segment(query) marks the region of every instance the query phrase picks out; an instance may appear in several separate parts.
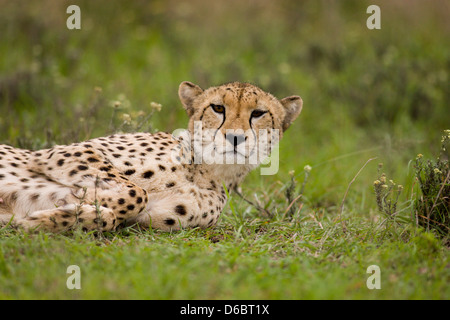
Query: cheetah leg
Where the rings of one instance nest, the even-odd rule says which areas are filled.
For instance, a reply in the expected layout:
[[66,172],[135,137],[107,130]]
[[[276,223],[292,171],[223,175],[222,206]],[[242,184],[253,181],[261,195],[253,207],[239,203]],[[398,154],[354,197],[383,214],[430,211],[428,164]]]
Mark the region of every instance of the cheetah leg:
[[[34,153],[30,159],[30,166],[33,171],[44,175],[63,186],[71,189],[74,198],[67,201],[68,204],[87,205],[93,206],[96,202],[101,206],[104,212],[112,212],[115,216],[117,225],[130,218],[134,217],[144,210],[148,202],[148,196],[147,192],[131,181],[123,174],[113,167],[111,163],[105,159],[92,148],[86,146],[62,146]],[[57,210],[50,213],[53,220],[55,215],[65,215]],[[51,229],[51,220],[47,217],[46,225]],[[96,211],[91,208],[92,213]],[[69,225],[72,223],[67,221]]]
[[17,227],[22,228],[28,231],[40,230],[54,232],[60,232],[75,228],[79,226],[85,231],[97,230],[102,231],[114,231],[118,224],[118,221],[112,209],[106,208],[101,206],[97,207],[93,205],[80,205],[70,204],[59,208],[37,211],[24,218],[20,219],[14,223]]

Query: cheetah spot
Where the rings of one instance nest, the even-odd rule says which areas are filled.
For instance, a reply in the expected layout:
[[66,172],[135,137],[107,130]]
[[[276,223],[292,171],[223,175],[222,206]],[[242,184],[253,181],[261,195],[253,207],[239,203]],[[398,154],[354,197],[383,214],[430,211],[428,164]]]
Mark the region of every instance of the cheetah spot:
[[174,225],[175,224],[175,220],[173,219],[166,219],[164,222],[168,225]]
[[175,208],[175,212],[180,215],[184,215],[182,216],[186,215],[187,211],[186,212],[186,207],[183,205],[177,205]]

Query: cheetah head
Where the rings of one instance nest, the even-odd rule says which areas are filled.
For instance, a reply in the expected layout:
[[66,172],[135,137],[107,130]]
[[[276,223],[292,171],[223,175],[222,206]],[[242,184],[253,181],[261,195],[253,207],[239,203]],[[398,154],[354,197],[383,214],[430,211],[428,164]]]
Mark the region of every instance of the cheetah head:
[[273,145],[279,141],[283,134],[300,113],[302,108],[302,99],[298,96],[290,96],[279,100],[272,95],[251,84],[234,82],[204,90],[190,82],[182,82],[179,87],[179,97],[189,117],[189,129],[196,154],[200,147],[203,161],[215,163],[258,165],[270,154]]

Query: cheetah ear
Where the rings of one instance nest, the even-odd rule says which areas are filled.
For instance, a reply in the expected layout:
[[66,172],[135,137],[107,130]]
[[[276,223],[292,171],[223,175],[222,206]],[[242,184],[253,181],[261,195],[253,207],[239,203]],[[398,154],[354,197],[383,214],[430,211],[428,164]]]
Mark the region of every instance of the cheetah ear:
[[189,117],[191,117],[194,113],[194,108],[193,104],[194,100],[204,91],[200,87],[192,83],[192,82],[185,81],[180,84],[178,93],[181,101]]
[[286,131],[294,120],[297,118],[300,113],[302,109],[303,102],[300,96],[290,96],[280,100],[281,104],[284,106],[286,113],[282,126],[283,131]]

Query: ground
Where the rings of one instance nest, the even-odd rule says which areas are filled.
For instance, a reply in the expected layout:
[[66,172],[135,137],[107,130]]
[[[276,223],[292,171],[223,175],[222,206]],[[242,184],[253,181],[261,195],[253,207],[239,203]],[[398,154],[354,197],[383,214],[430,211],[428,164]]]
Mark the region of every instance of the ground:
[[[261,1],[251,6],[244,3],[204,5],[201,0],[181,2],[154,1],[148,9],[139,1],[128,7],[81,0],[82,30],[67,31],[65,9],[71,2],[57,1],[45,6],[38,3],[19,6],[7,1],[2,4],[0,51],[11,53],[0,58],[0,142],[24,148],[38,149],[102,136],[115,132],[174,130],[185,127],[187,119],[176,94],[179,83],[187,79],[203,86],[233,81],[252,82],[279,97],[297,93],[305,101],[302,114],[285,134],[280,146],[280,170],[275,176],[261,176],[257,170],[242,183],[242,193],[253,205],[233,194],[216,228],[163,233],[158,231],[126,229],[117,234],[26,234],[7,228],[0,230],[0,299],[45,298],[251,299],[350,298],[373,299],[450,299],[450,256],[447,244],[435,235],[415,226],[411,200],[419,193],[414,178],[414,159],[420,152],[426,160],[436,158],[442,131],[448,128],[449,78],[448,8],[440,2],[430,2],[425,9],[421,1],[398,2],[379,1],[382,19],[381,30],[367,30],[366,23],[368,2],[348,1],[344,3],[280,1]],[[379,161],[389,178],[405,187],[398,204],[402,211],[392,224],[377,208],[373,185],[378,176]],[[69,290],[66,285],[68,265],[79,265],[81,272],[81,289]],[[379,265],[381,272],[381,290],[369,290],[366,285],[369,265]],[[368,159],[374,158],[350,184],[352,180]],[[301,197],[289,209],[289,204],[302,193]],[[304,166],[313,168],[307,174]]]

